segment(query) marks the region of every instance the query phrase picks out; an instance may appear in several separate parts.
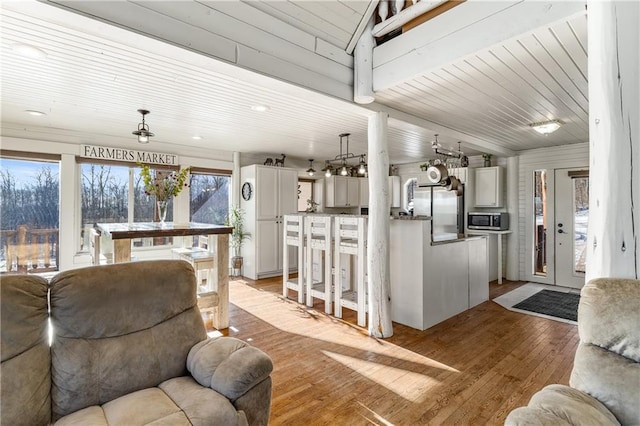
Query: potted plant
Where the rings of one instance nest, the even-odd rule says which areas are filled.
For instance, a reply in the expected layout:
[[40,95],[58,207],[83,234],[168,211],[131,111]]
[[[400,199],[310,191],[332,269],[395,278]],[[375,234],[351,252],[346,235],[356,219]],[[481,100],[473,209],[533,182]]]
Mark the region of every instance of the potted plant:
[[232,260],[232,265],[233,269],[240,270],[243,264],[243,258],[241,255],[241,249],[244,241],[250,239],[251,234],[245,231],[243,227],[244,215],[243,210],[236,206],[230,209],[227,225],[234,228],[231,234],[230,242],[234,253]]

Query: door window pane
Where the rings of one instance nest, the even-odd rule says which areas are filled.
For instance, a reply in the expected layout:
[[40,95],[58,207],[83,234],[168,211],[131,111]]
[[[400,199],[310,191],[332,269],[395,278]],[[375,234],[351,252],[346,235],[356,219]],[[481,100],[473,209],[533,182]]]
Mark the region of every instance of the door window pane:
[[58,270],[59,256],[58,246],[59,208],[59,163],[53,162],[0,158],[0,176],[1,192],[0,221],[1,225],[0,238],[0,272],[34,273]]
[[574,271],[578,273],[586,273],[586,268],[585,264],[586,260],[587,229],[589,212],[589,177],[572,178],[573,184],[574,224]]
[[547,263],[546,256],[547,215],[547,170],[536,170],[534,173],[534,198],[533,202],[534,206],[534,243],[533,258],[534,267],[533,271],[535,275],[546,276]]

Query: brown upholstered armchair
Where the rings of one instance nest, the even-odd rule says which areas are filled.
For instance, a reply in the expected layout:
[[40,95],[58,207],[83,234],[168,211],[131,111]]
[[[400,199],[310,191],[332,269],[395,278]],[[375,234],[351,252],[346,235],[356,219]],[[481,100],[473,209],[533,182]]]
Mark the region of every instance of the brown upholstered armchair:
[[[48,283],[40,277],[21,275],[2,277],[1,283],[1,423],[14,425],[76,424],[267,424],[270,410],[272,362],[266,354],[237,339],[226,337],[208,339],[197,305],[195,276],[190,264],[180,260],[140,262],[91,267],[59,273]],[[49,346],[48,323],[50,317],[53,330],[52,346]]]

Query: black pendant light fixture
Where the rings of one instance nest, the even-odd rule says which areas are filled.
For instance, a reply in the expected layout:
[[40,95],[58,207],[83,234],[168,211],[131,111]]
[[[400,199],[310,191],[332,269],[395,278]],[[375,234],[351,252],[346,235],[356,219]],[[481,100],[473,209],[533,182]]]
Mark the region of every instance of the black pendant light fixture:
[[138,124],[137,130],[131,133],[138,137],[138,143],[145,144],[149,143],[149,138],[154,136],[154,133],[150,132],[149,127],[145,122],[145,115],[151,113],[147,110],[140,109],[136,110],[142,115],[142,122]]
[[309,176],[313,176],[314,175],[316,171],[313,168],[313,159],[309,159],[310,165],[309,169],[306,170],[306,171]]
[[[365,175],[367,165],[365,160],[366,154],[361,154],[357,155],[349,152],[349,133],[343,133],[339,135],[340,141],[340,154],[335,156],[333,160],[325,160],[326,166],[322,171],[325,171],[325,176],[330,177],[335,170],[336,175],[346,176],[351,175],[352,170],[360,175]],[[350,159],[360,159],[357,165],[348,164]],[[343,152],[343,139],[346,139],[346,152]]]

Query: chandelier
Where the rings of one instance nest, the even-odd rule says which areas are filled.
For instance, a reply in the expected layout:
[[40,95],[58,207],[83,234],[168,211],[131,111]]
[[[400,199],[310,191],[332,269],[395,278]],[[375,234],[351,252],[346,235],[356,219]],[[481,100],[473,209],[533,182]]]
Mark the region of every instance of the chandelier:
[[[339,135],[340,141],[340,154],[335,156],[332,160],[325,160],[325,167],[321,170],[325,172],[325,177],[329,177],[333,174],[344,176],[355,174],[362,176],[364,176],[367,170],[367,165],[365,161],[366,154],[359,154],[357,155],[349,152],[349,139],[350,133],[343,133]],[[346,138],[346,152],[343,153],[343,138]],[[354,164],[350,164],[354,158],[358,162]]]
[[136,110],[142,115],[142,122],[138,124],[137,130],[131,133],[138,137],[138,143],[145,144],[149,143],[149,138],[155,136],[151,131],[150,133],[149,127],[145,122],[145,114],[149,114],[149,110],[140,109]]

